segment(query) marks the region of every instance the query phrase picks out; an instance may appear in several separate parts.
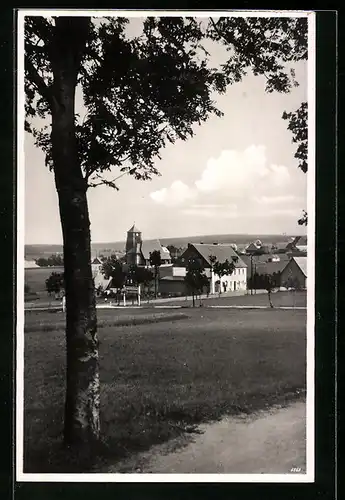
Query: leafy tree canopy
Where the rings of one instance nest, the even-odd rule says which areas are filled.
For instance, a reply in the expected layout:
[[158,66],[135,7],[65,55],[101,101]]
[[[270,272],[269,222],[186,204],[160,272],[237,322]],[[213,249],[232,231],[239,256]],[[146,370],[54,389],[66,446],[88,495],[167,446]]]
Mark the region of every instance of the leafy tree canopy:
[[292,133],[293,137],[292,141],[298,145],[297,150],[295,154],[295,158],[299,160],[299,167],[305,174],[308,170],[308,165],[307,161],[308,157],[308,124],[307,126],[308,112],[307,103],[303,102],[299,108],[294,112],[288,113],[284,112],[282,118],[289,121],[288,128]]
[[[170,17],[157,18],[151,17],[144,19],[142,33],[131,39],[126,31],[129,20],[121,17],[96,19],[84,18],[70,18],[70,31],[77,30],[81,59],[77,83],[82,93],[86,114],[82,117],[76,116],[76,132],[79,159],[87,186],[103,184],[116,188],[116,178],[127,173],[138,179],[148,179],[159,173],[153,162],[167,143],[193,136],[193,124],[200,124],[212,114],[222,116],[211,97],[213,92],[224,93],[227,85],[240,81],[250,69],[257,75],[266,75],[266,91],[289,92],[297,83],[292,63],[307,58],[307,20],[303,18],[253,18],[227,17],[206,21],[194,18]],[[53,170],[50,134],[50,124],[39,127],[33,117],[45,118],[51,111],[51,103],[54,98],[53,85],[54,60],[57,52],[56,39],[62,21],[59,17],[36,17],[26,17],[25,30],[25,48],[26,129],[34,134],[36,143],[46,153],[46,164]],[[219,68],[211,68],[209,54],[203,45],[207,38],[226,46],[228,60]],[[107,175],[114,166],[118,168],[118,176],[110,180]],[[66,41],[74,33],[66,33]]]
[[115,255],[111,255],[111,256],[105,259],[101,267],[101,272],[106,279],[112,278],[112,285],[116,288],[120,288],[124,285],[126,278],[126,273],[121,262],[117,259]]
[[262,75],[266,77],[266,92],[276,91],[285,93],[291,91],[294,86],[298,86],[293,65],[297,61],[306,60],[308,55],[307,38],[307,18],[285,18],[269,17],[261,18],[248,17],[244,18],[238,17],[221,17],[217,21],[211,18],[208,27],[208,35],[212,39],[223,44],[229,55],[227,61],[222,66],[222,70],[226,74],[228,83],[234,83],[239,81],[251,70],[256,75]]
[[159,250],[155,250],[152,252],[150,252],[149,257],[150,263],[155,269],[155,270],[159,268],[160,267],[162,263],[160,251]]
[[[305,174],[308,170],[308,121],[307,123],[308,113],[307,103],[303,102],[299,108],[294,112],[286,113],[285,111],[282,116],[284,120],[288,120],[288,128],[292,133],[293,137],[292,141],[298,145],[295,155],[295,157],[299,162],[299,167]],[[299,225],[308,225],[308,213],[304,210],[302,215],[298,222]]]
[[215,256],[210,256],[210,259],[214,273],[220,277],[228,275],[230,275],[234,272],[236,265],[234,264],[238,261],[238,257],[233,257],[230,262],[227,258],[224,262],[219,262],[216,258]]
[[[221,114],[210,97],[213,91],[224,92],[227,86],[223,72],[207,67],[207,56],[198,57],[197,52],[204,35],[197,20],[193,18],[148,18],[144,21],[142,34],[132,39],[127,37],[126,30],[128,19],[115,17],[95,21],[90,18],[81,18],[78,34],[85,44],[77,83],[82,91],[86,114],[83,118],[76,117],[76,133],[78,144],[79,159],[88,185],[93,186],[104,183],[116,188],[115,181],[108,181],[101,175],[116,166],[120,172],[133,174],[137,179],[148,179],[158,172],[154,164],[154,159],[167,142],[175,142],[177,138],[185,139],[193,134],[192,125],[206,120],[211,113]],[[50,112],[52,95],[54,38],[61,18],[28,17],[25,28],[26,72],[26,129],[34,134],[37,143],[46,153],[46,164],[53,170],[49,124],[40,129],[30,126],[29,118],[36,115],[44,119]]]
[[209,281],[205,273],[204,268],[198,259],[192,258],[188,260],[186,267],[186,275],[184,279],[187,287],[191,289],[193,293],[202,292],[203,288],[209,286]]
[[46,279],[45,283],[46,285],[46,289],[49,294],[54,293],[58,293],[62,290],[64,289],[64,273],[58,273],[54,272]]
[[151,270],[144,267],[142,267],[134,265],[135,266],[131,266],[129,271],[129,275],[133,283],[137,285],[143,284],[144,285],[148,285],[153,281],[154,277],[154,276]]
[[42,267],[59,266],[63,266],[64,262],[63,259],[63,255],[59,254],[53,254],[47,258],[41,257],[37,259],[35,261],[38,266]]

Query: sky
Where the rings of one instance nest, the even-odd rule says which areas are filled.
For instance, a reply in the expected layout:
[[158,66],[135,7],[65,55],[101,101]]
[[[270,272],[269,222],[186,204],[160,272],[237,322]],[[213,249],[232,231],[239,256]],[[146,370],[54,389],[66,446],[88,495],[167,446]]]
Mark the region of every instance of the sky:
[[[195,128],[195,136],[190,139],[170,144],[161,152],[162,159],[156,161],[156,166],[162,175],[149,181],[139,181],[127,176],[118,181],[119,191],[103,186],[88,190],[92,242],[108,242],[124,240],[128,229],[134,224],[142,231],[144,239],[213,234],[301,234],[305,231],[296,223],[307,203],[307,175],[300,170],[294,155],[297,147],[292,142],[292,135],[287,129],[287,122],[281,119],[283,111],[295,111],[307,97],[307,63],[298,63],[295,74],[300,85],[288,94],[265,93],[265,78],[249,74],[240,82],[229,87],[225,95],[216,96],[215,100],[218,107],[225,114],[221,118],[213,116],[205,123]],[[44,166],[44,153],[34,146],[33,138],[26,133],[24,146],[25,152],[25,244],[62,244],[62,236],[53,174]],[[220,46],[214,45],[212,49],[212,62],[223,61],[224,52]],[[140,21],[133,20],[130,27],[133,34],[137,31]],[[82,101],[79,92],[76,98],[76,109],[82,111]]]

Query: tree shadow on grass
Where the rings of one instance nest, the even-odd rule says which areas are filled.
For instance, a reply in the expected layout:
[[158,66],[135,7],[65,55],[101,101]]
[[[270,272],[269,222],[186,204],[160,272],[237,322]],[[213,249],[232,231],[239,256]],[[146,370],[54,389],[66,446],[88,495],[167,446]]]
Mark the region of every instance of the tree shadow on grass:
[[226,401],[216,407],[202,407],[194,406],[184,409],[172,406],[159,411],[154,407],[145,406],[139,415],[134,406],[121,420],[109,420],[104,423],[102,439],[88,448],[79,447],[72,450],[62,445],[62,430],[46,440],[45,445],[33,446],[28,441],[24,447],[24,473],[95,473],[106,470],[118,462],[129,458],[131,454],[148,450],[151,446],[161,444],[182,435],[200,433],[198,428],[199,424],[219,420],[227,415],[253,414],[258,411],[268,410],[275,405],[286,406],[296,400],[304,398],[306,392],[302,389],[290,388],[279,394],[258,394],[246,395],[243,404],[233,404]]

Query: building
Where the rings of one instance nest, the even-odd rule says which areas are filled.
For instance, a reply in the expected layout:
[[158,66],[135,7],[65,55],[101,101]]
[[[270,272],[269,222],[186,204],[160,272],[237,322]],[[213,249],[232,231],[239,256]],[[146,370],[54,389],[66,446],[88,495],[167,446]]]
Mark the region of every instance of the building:
[[290,259],[289,255],[285,254],[273,255],[247,256],[240,257],[247,265],[247,288],[252,290],[261,289],[264,287],[264,277],[269,276],[274,279],[275,283],[280,287],[280,278],[281,272],[286,266]]
[[95,257],[91,262],[91,265],[93,278],[95,278],[100,272],[103,262],[99,257]]
[[159,288],[159,293],[163,296],[182,296],[186,295],[187,291],[186,282],[185,284],[186,268],[184,267],[178,267],[174,265],[166,266],[160,269]]
[[[233,291],[245,291],[247,288],[247,266],[242,259],[235,251],[230,244],[220,244],[216,243],[210,244],[198,243],[200,244],[188,244],[187,248],[180,258],[178,263],[181,267],[186,268],[187,264],[190,259],[198,259],[205,270],[206,275],[210,281],[210,294],[221,292]],[[220,264],[227,260],[234,263],[235,268],[232,274],[220,277],[215,274],[212,269],[211,257],[214,256]]]
[[281,272],[281,286],[284,286],[286,288],[292,288],[307,289],[307,256],[301,257],[292,257]]
[[270,251],[276,254],[284,254],[288,251],[288,247],[289,243],[285,242],[277,242],[273,244]]
[[129,265],[150,266],[150,254],[154,251],[160,251],[162,266],[167,265],[171,265],[171,257],[168,249],[160,244],[159,240],[151,240],[143,241],[141,231],[134,225],[127,231],[126,250],[126,263]]
[[267,245],[263,245],[261,241],[260,240],[256,240],[256,241],[249,244],[245,249],[245,253],[249,255],[258,255],[267,254],[271,251]]
[[111,284],[112,278],[108,278],[107,280],[101,272],[97,272],[94,277],[94,282],[96,291],[100,289],[103,291],[109,290],[111,288]]

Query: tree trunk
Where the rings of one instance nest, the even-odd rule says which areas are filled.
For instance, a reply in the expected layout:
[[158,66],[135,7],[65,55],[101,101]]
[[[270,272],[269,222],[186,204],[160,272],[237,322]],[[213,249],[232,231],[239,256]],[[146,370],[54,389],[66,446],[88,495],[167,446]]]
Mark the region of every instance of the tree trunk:
[[88,447],[99,439],[100,431],[99,411],[100,397],[98,346],[95,293],[91,267],[90,234],[90,225],[86,192],[86,183],[83,177],[78,156],[75,132],[75,91],[80,60],[80,54],[83,32],[87,26],[88,18],[57,18],[54,51],[52,62],[54,78],[52,89],[52,150],[56,187],[58,194],[60,215],[63,235],[66,297],[66,342],[67,360],[64,441],[69,446]]
[[155,297],[157,300],[158,292],[158,285],[159,273],[159,269],[157,266],[155,269]]

